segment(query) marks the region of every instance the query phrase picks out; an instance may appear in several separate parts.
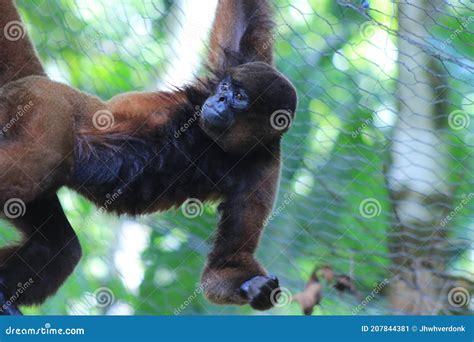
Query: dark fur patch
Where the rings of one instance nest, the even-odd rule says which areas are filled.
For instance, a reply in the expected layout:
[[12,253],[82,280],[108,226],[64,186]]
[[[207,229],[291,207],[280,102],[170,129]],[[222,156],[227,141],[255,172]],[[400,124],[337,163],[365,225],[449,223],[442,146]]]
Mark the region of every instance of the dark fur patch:
[[118,188],[113,184],[117,184],[121,182],[125,184],[129,183],[138,176],[142,174],[147,164],[153,157],[157,155],[156,148],[151,144],[139,138],[135,138],[132,136],[126,136],[108,137],[99,143],[88,141],[88,137],[80,136],[77,141],[75,150],[76,158],[76,165],[73,177],[75,183],[87,186],[102,186],[110,185],[114,188]]

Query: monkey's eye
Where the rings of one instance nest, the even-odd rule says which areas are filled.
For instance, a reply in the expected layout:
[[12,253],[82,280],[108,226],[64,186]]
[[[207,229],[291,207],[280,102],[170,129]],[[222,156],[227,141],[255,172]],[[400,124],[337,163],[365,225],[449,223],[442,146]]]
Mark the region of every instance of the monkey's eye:
[[232,106],[234,109],[243,110],[247,108],[249,104],[248,101],[248,97],[244,90],[243,89],[239,89],[239,90],[233,92],[233,97]]

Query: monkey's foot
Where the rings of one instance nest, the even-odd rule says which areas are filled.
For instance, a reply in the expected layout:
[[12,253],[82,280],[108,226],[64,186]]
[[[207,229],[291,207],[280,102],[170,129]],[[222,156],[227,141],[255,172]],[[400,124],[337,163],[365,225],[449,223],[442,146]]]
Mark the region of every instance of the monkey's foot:
[[240,292],[241,296],[247,299],[252,307],[257,310],[266,310],[272,308],[277,302],[281,291],[279,287],[279,282],[276,276],[256,276],[243,283],[240,287]]
[[10,315],[17,316],[22,315],[22,314],[18,308],[12,303],[6,300],[4,293],[0,290],[0,316],[3,315]]

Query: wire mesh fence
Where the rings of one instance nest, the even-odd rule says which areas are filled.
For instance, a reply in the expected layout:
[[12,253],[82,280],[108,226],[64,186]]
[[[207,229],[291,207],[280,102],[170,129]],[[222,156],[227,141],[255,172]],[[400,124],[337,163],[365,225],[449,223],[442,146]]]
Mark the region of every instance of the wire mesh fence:
[[[268,314],[301,314],[298,298],[313,270],[317,271],[322,299],[313,314],[464,314],[472,310],[471,294],[473,289],[472,235],[474,228],[474,117],[474,36],[474,7],[471,1],[413,0],[408,1],[282,0],[274,1],[276,65],[296,86],[300,97],[297,115],[283,143],[283,166],[279,196],[272,215],[268,219],[258,255],[264,266],[279,277],[285,292],[280,304]],[[248,307],[218,306],[205,301],[199,280],[217,221],[217,204],[195,204],[169,212],[138,218],[107,216],[68,189],[60,192],[63,206],[84,247],[84,259],[60,292],[41,307],[26,309],[31,313],[98,314],[253,314]],[[199,67],[216,4],[210,1],[42,1],[19,1],[20,10],[50,77],[106,98],[125,91],[180,86],[202,71]],[[3,224],[2,235],[7,240],[16,238]],[[335,279],[346,279],[343,287]]]

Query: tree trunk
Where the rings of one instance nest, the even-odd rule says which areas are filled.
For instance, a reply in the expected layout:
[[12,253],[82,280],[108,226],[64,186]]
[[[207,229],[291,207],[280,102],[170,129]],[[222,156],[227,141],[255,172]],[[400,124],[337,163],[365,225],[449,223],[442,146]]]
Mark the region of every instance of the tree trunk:
[[389,242],[392,256],[394,277],[390,285],[389,299],[397,312],[413,314],[436,314],[441,310],[444,303],[440,299],[443,291],[441,279],[436,275],[445,268],[446,249],[445,230],[440,224],[449,204],[450,192],[447,181],[448,171],[447,147],[443,141],[441,132],[436,120],[440,110],[444,110],[443,93],[437,93],[437,87],[443,80],[438,77],[436,61],[423,49],[430,35],[426,28],[436,16],[435,7],[441,5],[438,1],[418,0],[403,0],[398,3],[399,28],[398,53],[399,78],[398,82],[399,118],[394,132],[391,152],[392,163],[387,175],[396,218]]

